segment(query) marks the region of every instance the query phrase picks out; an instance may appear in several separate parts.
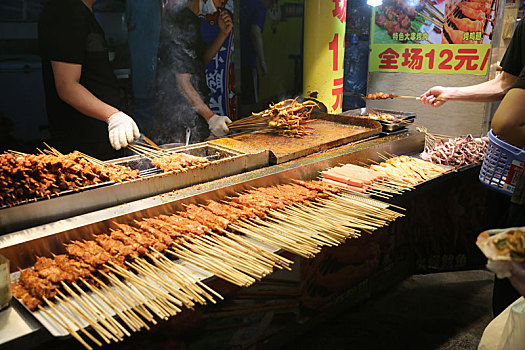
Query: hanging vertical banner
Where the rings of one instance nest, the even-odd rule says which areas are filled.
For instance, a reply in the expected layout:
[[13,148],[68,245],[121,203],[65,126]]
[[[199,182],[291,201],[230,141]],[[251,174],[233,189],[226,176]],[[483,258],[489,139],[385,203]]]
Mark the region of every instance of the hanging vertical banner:
[[344,50],[347,0],[305,0],[305,6],[303,79],[304,83],[303,90],[306,97],[312,97],[316,98],[325,104],[329,113],[342,113],[342,102],[344,67]]
[[372,14],[371,49],[369,64],[369,71],[422,73],[485,75],[489,64],[490,50],[497,6],[497,0],[384,0],[382,5],[374,9]]

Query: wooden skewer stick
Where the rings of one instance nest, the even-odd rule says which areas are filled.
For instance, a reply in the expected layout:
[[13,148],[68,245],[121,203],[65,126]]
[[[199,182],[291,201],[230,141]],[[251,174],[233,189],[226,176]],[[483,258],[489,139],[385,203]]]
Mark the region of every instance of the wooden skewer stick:
[[327,214],[332,216],[332,220],[338,222],[344,226],[346,226],[357,229],[368,229],[372,230],[378,227],[378,225],[369,222],[369,221],[361,219],[358,217],[349,215],[342,210],[336,210],[332,208],[325,207],[324,210]]
[[[89,295],[84,291],[74,282],[72,284],[79,293],[87,299],[100,311],[102,315],[104,315],[109,322],[121,332],[120,334],[122,335],[131,336],[131,335],[127,329],[123,326],[116,320],[115,320],[113,316],[109,315],[107,311],[100,305],[95,301],[91,298],[93,297]],[[113,311],[115,311],[110,303],[108,305]]]
[[201,301],[205,300],[198,294],[194,295],[191,288],[187,288],[192,284],[180,278],[178,273],[173,269],[169,270],[158,267],[149,263],[143,259],[136,259],[134,263],[139,265],[144,271],[144,273],[150,272],[152,274],[152,278],[156,280],[159,284],[169,291],[187,307],[191,308],[195,305],[194,300]]
[[219,252],[206,248],[201,245],[191,244],[188,241],[184,246],[196,254],[209,257],[211,259],[227,262],[226,266],[230,268],[234,271],[242,273],[252,277],[256,279],[256,280],[262,278],[261,274],[263,274],[251,265],[247,266],[242,266],[242,261],[240,262],[232,256],[225,255],[224,253]]
[[[216,235],[211,236],[205,235],[197,238],[204,243],[211,245],[229,252],[232,250],[236,257],[242,259],[246,259],[260,265],[266,269],[272,269],[275,267],[280,268],[279,265],[268,259],[264,256],[248,249],[227,238]],[[228,231],[220,229],[219,232],[228,232]]]
[[[138,301],[133,294],[129,294],[127,291],[119,291],[121,292],[114,291],[103,282],[103,281],[92,275],[90,276],[110,295],[115,294],[113,300],[118,301],[127,306],[130,310],[134,310],[147,321],[156,324],[153,315],[148,312],[147,309],[141,307],[142,303],[139,299]],[[113,286],[116,290],[121,290],[122,287],[114,283]],[[146,329],[149,330],[149,328],[146,323],[143,323]],[[142,322],[140,318],[138,319]]]
[[192,241],[198,244],[202,244],[210,249],[214,251],[226,252],[236,258],[235,259],[248,262],[248,264],[261,271],[273,270],[273,266],[271,263],[267,263],[265,259],[241,247],[235,247],[235,246],[226,244],[221,240],[216,239],[214,240],[208,236],[204,235],[199,237]]
[[273,229],[269,229],[261,225],[247,221],[241,221],[236,224],[248,230],[248,232],[242,232],[245,234],[264,241],[268,241],[270,243],[281,247],[292,252],[294,252],[305,257],[312,257],[320,250],[314,245],[310,245],[295,241],[292,239],[284,236],[280,234]]
[[102,325],[109,331],[108,335],[110,339],[114,340],[116,342],[123,339],[122,336],[123,334],[105,319],[96,311],[89,305],[87,301],[84,300],[63,282],[61,283],[66,290],[83,308],[94,316],[98,322]]
[[[63,293],[59,291],[61,297],[57,296],[54,298],[58,301],[60,301],[63,306],[72,314],[77,314],[83,319],[102,337],[104,341],[108,344],[110,343],[109,339],[99,332],[97,328],[101,328],[103,331],[107,331],[101,327],[97,322],[92,320],[85,315],[85,312],[79,308],[73,303],[67,301],[66,297]],[[88,332],[79,324],[72,319],[70,320],[77,328],[97,345],[100,346],[104,345],[101,342]],[[74,309],[75,311],[71,310]]]
[[372,206],[368,206],[367,203],[361,202],[363,203],[356,202],[352,203],[347,201],[340,201],[336,203],[334,201],[326,200],[322,202],[328,210],[340,210],[340,211],[344,209],[348,216],[352,216],[358,218],[366,218],[372,220],[382,220],[385,218],[389,218],[391,213],[394,213],[387,210],[380,210],[383,208],[379,208]]
[[[123,300],[126,300],[125,297],[131,298],[139,305],[144,305],[155,314],[162,319],[162,315],[157,314],[158,310],[152,302],[144,297],[142,294],[138,294],[125,284],[118,279],[115,275],[106,273],[102,271],[100,273],[105,277],[115,286],[119,286],[123,291]],[[144,317],[154,324],[156,324],[156,321],[150,313],[146,310],[144,310],[137,306],[137,311]]]
[[271,212],[271,214],[283,221],[293,225],[295,221],[290,219],[290,217],[294,217],[295,219],[305,223],[304,226],[311,230],[315,230],[320,236],[325,237],[330,242],[337,245],[344,241],[348,236],[348,228],[333,223],[320,216],[312,215],[311,212],[310,207],[299,204],[295,207],[290,207],[285,211]]
[[199,256],[192,251],[182,246],[173,247],[167,251],[173,254],[181,256],[186,260],[191,263],[208,271],[215,274],[220,277],[226,279],[235,284],[242,286],[246,286],[255,282],[255,279],[228,266],[221,261],[208,256],[205,257]]
[[[62,305],[69,310],[70,313],[75,314],[79,316],[92,327],[107,344],[110,344],[111,342],[107,336],[107,330],[100,326],[97,321],[92,319],[86,315],[86,313],[73,303],[66,300],[67,297],[61,292],[59,290],[59,294],[62,298],[58,296],[55,297],[56,300],[61,302]],[[83,327],[76,322],[74,320],[70,319],[74,326],[75,326],[86,335],[99,346],[103,345],[96,338],[92,337],[90,333],[86,331]],[[74,309],[75,311],[70,310]]]
[[268,217],[266,221],[260,223],[262,227],[267,226],[271,230],[275,230],[278,232],[282,232],[291,236],[298,242],[317,248],[326,245],[324,241],[317,238],[317,235],[307,231],[301,230],[297,228],[291,228],[279,220]]
[[127,324],[129,328],[136,332],[140,330],[141,326],[142,325],[138,324],[123,311],[122,305],[116,303],[114,299],[110,300],[111,296],[107,295],[107,296],[98,289],[94,287],[81,278],[80,281],[84,283],[89,289],[99,297],[108,305],[114,305],[114,309],[117,315]]
[[[205,299],[200,294],[195,292],[190,283],[181,279],[176,270],[163,264],[159,261],[152,255],[148,253],[148,255],[155,265],[156,271],[151,270],[155,279],[161,285],[172,293],[187,307],[192,307],[197,302],[203,305],[205,304]],[[141,263],[141,269],[147,269]]]
[[260,265],[261,264],[268,269],[274,269],[272,268],[282,269],[287,264],[282,264],[280,260],[277,255],[271,252],[267,251],[263,249],[256,250],[251,247],[245,239],[240,242],[247,243],[243,245],[230,237],[230,235],[234,236],[234,234],[229,232],[225,230],[221,230],[222,233],[227,236],[221,236],[214,234],[210,237],[206,237],[206,240],[212,241],[212,237],[217,242],[221,244],[221,246],[228,246],[255,257]]
[[281,224],[291,229],[295,229],[304,232],[315,233],[314,238],[320,241],[323,245],[336,246],[343,242],[346,238],[346,234],[339,234],[342,231],[340,227],[336,227],[332,222],[328,225],[322,225],[324,219],[320,217],[318,221],[313,224],[299,215],[296,216],[296,222],[303,223],[297,227],[292,220],[288,220],[285,213],[283,216],[281,213],[272,213],[272,216],[278,218]]
[[[385,204],[384,206],[376,206],[371,203],[364,202],[358,203],[349,201],[349,197],[345,199],[335,199],[332,201],[344,207],[351,209],[356,206],[367,212],[371,215],[375,215],[380,218],[385,218],[390,219],[399,217],[404,215],[395,211],[385,208],[389,206],[389,204]],[[335,205],[329,201],[328,201],[326,201],[327,205]]]
[[294,262],[279,255],[270,252],[252,243],[247,240],[242,238],[236,234],[224,231],[226,237],[239,244],[248,247],[248,249],[252,249],[257,252],[265,256],[269,260],[273,261],[281,267],[286,269],[291,270],[290,266]]
[[[203,283],[202,283],[197,279],[187,273],[179,266],[169,259],[164,255],[159,252],[152,247],[149,248],[159,255],[156,257],[150,254],[149,257],[155,261],[167,267],[169,271],[173,271],[181,276],[181,278],[189,281],[193,281],[199,285],[200,287],[206,289],[204,290],[195,289],[197,291],[202,292],[211,302],[215,303],[215,300],[207,292],[211,293],[217,297],[221,300],[225,299],[218,293]],[[193,285],[194,289],[197,287]],[[191,286],[193,284],[188,284]]]
[[144,135],[142,135],[143,139],[149,144],[153,147],[157,149],[160,149],[160,147],[147,137]]
[[243,277],[239,277],[235,274],[233,274],[227,270],[224,269],[223,266],[215,266],[207,261],[205,261],[209,259],[195,259],[192,255],[181,249],[176,249],[172,250],[168,249],[167,252],[172,255],[180,259],[184,260],[217,276],[231,283],[243,287],[251,284],[256,281],[249,276]]
[[311,239],[302,237],[295,232],[290,230],[286,230],[280,226],[267,221],[263,221],[257,218],[253,221],[257,225],[257,229],[261,232],[267,233],[271,235],[276,235],[277,238],[285,240],[291,244],[297,244],[302,245],[305,247],[309,247],[313,252],[317,249],[319,245],[315,241]]
[[[101,319],[97,313],[91,309],[82,301],[80,297],[71,291],[67,292],[85,309],[83,310],[78,309],[85,317],[85,318],[89,319],[88,323],[90,324],[94,323],[93,329],[102,337],[104,341],[109,344],[112,340],[118,342],[118,337],[113,333],[113,329],[110,325],[108,328],[107,323],[101,322]],[[103,327],[106,326],[106,328]]]
[[418,15],[425,19],[429,21],[438,27],[440,27],[444,24],[441,22],[441,23],[431,17],[430,17],[425,14],[421,12],[419,12],[415,15]]
[[442,23],[444,22],[443,15],[440,15],[435,12],[434,12],[432,8],[425,7],[424,10],[427,11],[428,14],[439,22]]
[[259,271],[257,268],[250,264],[245,264],[248,266],[243,266],[243,263],[236,258],[230,255],[215,251],[209,248],[205,248],[204,245],[197,244],[187,247],[198,254],[207,255],[219,259],[228,259],[228,265],[233,268],[254,278],[258,280],[262,279],[265,275],[265,271]]
[[337,235],[333,238],[335,238],[342,242],[349,237],[358,232],[355,230],[351,230],[347,226],[337,223],[328,215],[323,210],[323,206],[319,206],[318,204],[313,203],[308,206],[304,206],[300,205],[298,207],[303,211],[295,211],[296,214],[303,216],[307,220],[314,220],[315,218],[319,218],[323,221],[315,225],[323,225],[319,228],[323,230],[323,226],[333,228],[331,232],[332,235]]
[[182,306],[182,303],[177,299],[172,296],[168,293],[154,286],[149,284],[132,273],[117,265],[111,262],[108,263],[111,265],[106,265],[111,271],[119,275],[129,281],[133,283],[136,288],[140,290],[146,290],[153,295],[161,300],[163,299],[168,300],[173,304],[173,309],[178,312],[182,311],[176,306]]
[[[353,225],[362,224],[366,226],[373,225],[379,221],[381,222],[385,221],[381,218],[374,217],[370,211],[367,211],[360,207],[351,205],[347,206],[342,210],[341,206],[330,202],[324,202],[321,210],[325,212],[328,215],[336,215],[336,218],[339,218],[343,220],[343,222],[348,221],[348,223]],[[363,227],[366,228],[372,228],[370,227]],[[341,205],[344,203],[340,203]]]
[[212,241],[202,240],[193,240],[191,243],[204,250],[213,256],[217,257],[219,259],[226,259],[235,266],[235,268],[248,274],[256,274],[253,277],[264,275],[272,271],[273,270],[271,266],[267,266],[263,263],[253,259],[249,256],[244,255],[240,252],[223,245],[219,247],[218,244]]
[[195,305],[191,299],[184,293],[179,289],[169,282],[171,281],[165,279],[170,277],[168,276],[160,276],[155,272],[142,265],[137,262],[126,262],[126,264],[136,270],[140,274],[149,278],[158,284],[165,289],[171,294],[178,300],[179,300],[180,306],[185,306],[190,308]]
[[159,253],[160,257],[158,258],[151,254],[146,254],[155,264],[155,265],[168,274],[172,276],[175,275],[177,279],[182,281],[178,283],[180,287],[186,290],[188,294],[192,295],[194,300],[202,305],[206,305],[206,300],[200,295],[203,295],[211,302],[215,304],[216,302],[212,296],[205,290],[202,287],[197,280],[183,273],[182,269]]
[[309,258],[314,256],[314,254],[306,251],[299,247],[299,248],[285,244],[267,235],[261,235],[252,231],[251,232],[252,226],[245,227],[237,225],[232,225],[231,227],[236,230],[248,236],[271,245],[279,247],[294,253],[305,258]]
[[432,1],[427,0],[426,3],[431,6],[432,9],[436,11],[436,13],[437,13],[442,17],[444,17],[444,14],[436,7],[435,6],[435,5],[430,2]]
[[[62,318],[62,314],[55,307],[45,296],[44,300],[52,310],[56,313],[56,317],[47,310],[40,305],[39,304],[39,309],[45,313],[50,317],[62,327],[78,341],[88,350],[93,350],[93,348],[88,344],[85,341],[77,332],[67,325],[67,322]],[[60,320],[56,319],[59,318],[60,318]]]

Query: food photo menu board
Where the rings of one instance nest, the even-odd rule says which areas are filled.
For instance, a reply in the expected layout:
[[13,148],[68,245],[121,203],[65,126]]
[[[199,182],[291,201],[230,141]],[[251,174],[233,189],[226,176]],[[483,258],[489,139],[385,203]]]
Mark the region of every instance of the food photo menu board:
[[487,70],[497,5],[497,0],[385,0],[381,6],[374,8],[372,16],[370,71],[450,74],[466,74],[485,75]]

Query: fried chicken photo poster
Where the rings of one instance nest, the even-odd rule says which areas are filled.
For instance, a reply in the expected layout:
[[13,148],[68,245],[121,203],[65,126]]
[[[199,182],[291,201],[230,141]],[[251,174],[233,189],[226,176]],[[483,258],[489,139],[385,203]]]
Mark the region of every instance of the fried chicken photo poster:
[[381,6],[374,8],[372,17],[370,71],[451,74],[464,74],[485,75],[487,70],[497,5],[497,0],[385,0]]

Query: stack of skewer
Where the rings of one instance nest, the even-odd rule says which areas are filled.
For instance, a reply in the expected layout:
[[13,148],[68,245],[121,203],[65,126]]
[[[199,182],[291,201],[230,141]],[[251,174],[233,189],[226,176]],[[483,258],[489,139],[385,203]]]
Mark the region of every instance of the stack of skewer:
[[344,164],[339,166],[331,168],[321,172],[323,182],[347,190],[364,194],[372,195],[381,198],[387,199],[412,189],[412,185],[388,177],[385,173],[362,166],[351,164]]
[[29,154],[13,151],[0,155],[0,206],[11,206],[42,198],[49,198],[54,195],[59,195],[65,191],[71,190],[78,191],[88,186],[110,182],[121,182],[133,180],[139,177],[138,171],[125,167],[106,163],[84,154],[76,151],[65,155],[52,148],[40,154]]
[[328,169],[325,171],[321,172],[323,182],[346,190],[374,196],[387,199],[391,197],[413,189],[413,186],[441,175],[449,170],[427,161],[416,158],[404,156],[396,156],[390,155],[386,156],[379,154],[384,161],[380,163],[375,162],[369,167],[365,167],[352,164],[346,164]]
[[[130,334],[177,313],[184,307],[192,307],[196,304],[214,303],[222,297],[188,272],[175,258],[239,286],[247,286],[269,274],[275,269],[289,269],[292,262],[263,246],[287,250],[305,258],[313,257],[325,246],[337,246],[346,240],[387,225],[404,214],[388,208],[388,204],[341,192],[338,188],[316,181],[297,181],[293,183],[251,189],[222,203],[209,200],[205,205],[187,205],[185,211],[124,223],[117,223],[109,233],[96,235],[93,240],[72,242],[66,245],[66,254],[54,255],[50,258],[39,257],[33,267],[20,271],[19,281],[13,284],[13,295],[30,308],[71,334],[88,349],[94,344],[117,342]],[[94,334],[85,329],[90,324]]]
[[151,160],[153,166],[162,170],[166,173],[172,172],[176,173],[183,172],[193,169],[205,167],[212,163],[207,158],[203,157],[195,156],[178,151],[167,150],[156,147],[146,146],[138,144],[133,144],[128,147],[138,154]]
[[269,108],[259,113],[252,113],[252,116],[244,118],[228,124],[229,130],[245,130],[276,133],[283,136],[296,137],[301,137],[306,135],[311,132],[311,128],[305,125],[309,121],[311,113],[314,107],[319,107],[316,102],[309,100],[302,103],[298,102],[297,98],[282,101],[276,104],[270,104]]

